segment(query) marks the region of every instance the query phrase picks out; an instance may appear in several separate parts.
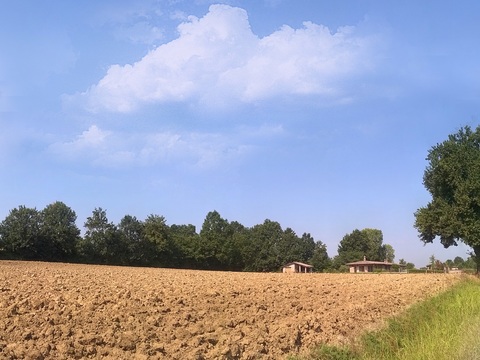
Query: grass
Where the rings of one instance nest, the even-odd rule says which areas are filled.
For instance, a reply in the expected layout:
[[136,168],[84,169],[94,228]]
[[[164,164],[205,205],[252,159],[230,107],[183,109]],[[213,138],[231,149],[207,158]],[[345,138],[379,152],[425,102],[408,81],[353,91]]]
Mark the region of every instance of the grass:
[[366,333],[351,346],[337,347],[323,344],[314,349],[309,356],[303,358],[291,357],[289,359],[322,360],[455,360],[467,360],[480,359],[480,344],[477,339],[480,329],[480,281],[472,277],[467,277],[447,291],[411,307],[404,313],[389,320],[386,327],[380,330]]

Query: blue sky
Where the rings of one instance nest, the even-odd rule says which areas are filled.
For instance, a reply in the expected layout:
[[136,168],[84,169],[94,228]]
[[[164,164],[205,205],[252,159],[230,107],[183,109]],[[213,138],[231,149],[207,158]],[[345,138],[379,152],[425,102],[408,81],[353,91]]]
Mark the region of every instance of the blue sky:
[[475,1],[287,0],[212,1],[152,0],[133,1],[105,0],[80,2],[53,0],[2,1],[0,24],[0,220],[19,204],[40,209],[57,200],[62,201],[76,211],[80,228],[96,206],[106,209],[109,219],[116,223],[127,213],[144,220],[151,213],[165,216],[169,224],[195,224],[199,230],[208,211],[217,210],[223,217],[250,227],[270,218],[300,235],[305,231],[326,244],[330,255],[334,256],[341,238],[355,229],[376,228],[383,231],[385,241],[396,249],[396,260],[403,258],[422,267],[433,253],[440,260],[467,255],[465,245],[445,250],[438,243],[422,246],[413,227],[413,213],[430,200],[421,182],[428,150],[464,125],[478,126],[480,110],[480,67],[478,44],[480,3]]

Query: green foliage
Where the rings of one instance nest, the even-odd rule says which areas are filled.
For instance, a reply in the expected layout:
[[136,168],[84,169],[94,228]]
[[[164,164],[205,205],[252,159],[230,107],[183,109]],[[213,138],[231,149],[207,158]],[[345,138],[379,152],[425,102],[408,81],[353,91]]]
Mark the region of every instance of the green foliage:
[[294,261],[302,261],[303,257],[301,243],[298,238],[295,232],[290,228],[286,228],[283,232],[279,237],[276,245],[278,264],[279,262],[278,268],[287,263]]
[[264,272],[269,271],[278,271],[283,264],[279,251],[279,243],[283,235],[283,231],[279,223],[266,219],[263,224],[256,225],[251,229],[250,234],[251,239],[247,255],[247,270]]
[[231,233],[230,246],[231,249],[229,253],[230,258],[228,262],[228,269],[238,271],[244,270],[245,266],[245,259],[243,255],[244,250],[245,246],[248,246],[248,229],[238,222],[234,221],[229,224]]
[[352,233],[346,234],[340,242],[338,246],[338,254],[334,260],[334,264],[337,269],[342,265],[344,265],[347,263],[356,261],[361,260],[365,256],[368,251],[368,244],[360,230],[356,229]]
[[145,224],[132,215],[126,215],[121,220],[118,226],[118,230],[121,238],[120,242],[122,243],[126,251],[125,260],[127,264],[132,265],[144,266],[153,264],[155,257],[155,249],[154,244],[147,239],[145,235]]
[[176,250],[175,257],[175,266],[182,268],[197,268],[197,250],[199,246],[199,236],[194,225],[174,225],[176,224],[170,226],[170,234]]
[[410,262],[407,263],[404,259],[400,259],[398,263],[400,264],[398,265],[405,265],[405,266],[407,270],[411,270],[415,268],[415,264],[414,264]]
[[42,222],[41,227],[41,235],[43,246],[41,258],[47,260],[72,260],[76,255],[76,245],[80,238],[80,231],[75,223],[77,218],[75,212],[69,207],[62,202],[58,201],[45,207],[40,214]]
[[324,344],[314,351],[313,355],[315,359],[320,360],[352,360],[357,359],[357,355],[351,350],[347,347],[340,347]]
[[75,261],[106,264],[187,268],[238,271],[279,271],[284,264],[293,261],[312,263],[318,273],[332,267],[325,244],[314,239],[308,232],[299,237],[290,227],[283,230],[279,223],[266,219],[264,223],[247,228],[238,222],[223,219],[217,211],[208,212],[199,235],[193,225],[168,225],[164,216],[150,215],[143,222],[130,215],[124,216],[117,226],[108,220],[106,210],[96,207],[84,223],[85,231],[83,238],[75,223],[76,213],[61,202],[55,202],[40,212],[21,206],[10,213],[0,225],[0,257],[12,259],[36,259],[54,261]]
[[480,293],[478,282],[471,280],[464,280],[446,292],[413,306],[406,312],[390,320],[386,328],[376,332],[370,332],[363,336],[361,346],[363,359],[461,359],[468,358],[461,354],[465,348],[465,335],[476,321],[471,321],[478,318],[478,313],[480,309],[480,304],[477,300]]
[[88,217],[85,223],[86,232],[84,238],[79,244],[79,253],[83,258],[97,263],[114,264],[126,264],[125,256],[127,252],[123,242],[122,237],[118,229],[113,223],[109,222],[105,211],[101,208],[97,208],[92,212],[92,216]]
[[0,225],[0,232],[1,246],[7,256],[22,259],[39,259],[42,251],[41,224],[41,215],[36,209],[23,206],[11,210],[8,216],[4,219]]
[[154,250],[152,251],[153,256],[151,257],[156,265],[165,267],[172,266],[173,255],[175,254],[174,244],[170,235],[170,230],[166,223],[165,217],[151,214],[147,218],[144,223],[144,234],[146,242],[146,248]]
[[381,246],[381,255],[385,255],[382,257],[389,262],[393,262],[395,257],[395,252],[393,248],[390,244],[386,244]]
[[[294,253],[296,259],[300,259],[301,262],[311,262],[311,260],[314,256],[317,248],[317,244],[313,238],[310,233],[304,233],[301,238],[293,239],[296,243],[296,249],[299,251]],[[325,250],[324,255],[328,256],[326,251],[326,247],[323,243],[319,242],[319,246],[322,245]],[[322,267],[321,270],[325,269],[327,267]]]
[[313,255],[309,262],[314,268],[314,272],[323,272],[331,268],[332,262],[328,255],[326,245],[321,242],[322,241],[317,241],[314,246]]
[[436,260],[434,265],[434,269],[438,271],[443,271],[444,269],[444,265],[440,260]]
[[436,259],[434,255],[433,254],[429,257],[430,265],[432,268],[433,268],[436,261]]
[[232,239],[233,232],[229,224],[228,220],[222,218],[216,210],[208,213],[205,219],[200,232],[199,246],[197,256],[198,261],[202,268],[207,269],[221,269],[227,267],[232,253],[238,252]]
[[409,261],[406,265],[407,270],[410,270],[415,269],[415,264],[414,264],[410,262]]
[[478,258],[480,254],[480,179],[478,175],[480,171],[480,126],[474,132],[470,127],[466,126],[454,134],[448,136],[447,140],[432,147],[427,156],[428,165],[424,173],[423,182],[426,189],[430,192],[432,199],[426,206],[418,209],[415,214],[415,226],[419,233],[420,239],[425,243],[432,243],[436,237],[440,237],[440,242],[446,247],[457,245],[457,241],[462,241],[473,249]]
[[41,211],[23,206],[13,209],[0,225],[0,239],[4,257],[22,259],[60,261],[73,260],[76,254],[75,250],[79,237],[80,231],[75,224],[76,218],[75,212],[61,202],[56,202],[47,206]]
[[387,244],[383,244],[383,235],[380,229],[366,229],[360,230],[356,229],[351,233],[345,235],[339,244],[338,249],[338,254],[334,260],[334,267],[338,269],[347,263],[362,260],[365,256],[368,260],[375,261],[384,261],[385,259],[393,261],[394,255],[394,250],[392,246]]
[[314,348],[308,356],[302,357],[290,357],[287,359],[294,360],[352,360],[359,359],[356,353],[346,346],[337,346],[325,344],[321,344]]
[[454,258],[453,263],[456,267],[461,268],[463,265],[465,261],[464,259],[459,256],[458,256]]
[[477,261],[476,260],[474,256],[471,256],[463,263],[462,268],[463,269],[478,269]]
[[[363,239],[365,245],[364,250],[364,254],[368,260],[381,261],[385,260],[386,253],[386,249],[383,245],[383,234],[381,230],[375,229],[370,229],[369,228],[361,230],[361,235]],[[393,251],[393,247],[391,250]]]

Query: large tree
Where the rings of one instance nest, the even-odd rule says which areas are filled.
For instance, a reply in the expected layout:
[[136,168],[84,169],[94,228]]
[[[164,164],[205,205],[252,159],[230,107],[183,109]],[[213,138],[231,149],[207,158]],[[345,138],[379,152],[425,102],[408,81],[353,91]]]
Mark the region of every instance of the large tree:
[[75,254],[76,245],[80,238],[80,231],[75,223],[77,218],[75,212],[69,207],[62,202],[58,201],[45,207],[40,214],[42,222],[41,227],[41,235],[44,246],[41,251],[43,260],[68,260],[73,258]]
[[127,252],[121,234],[116,226],[107,219],[106,210],[100,208],[95,208],[92,213],[92,216],[88,217],[84,225],[86,229],[85,235],[83,239],[79,244],[79,253],[88,262],[115,264],[122,264],[126,263],[126,256]]
[[338,256],[335,257],[334,262],[335,267],[338,268],[347,263],[362,260],[365,256],[368,260],[377,261],[382,261],[386,260],[393,261],[394,255],[394,250],[392,246],[387,244],[383,244],[383,235],[381,230],[367,228],[362,230],[355,229],[352,233],[345,235],[338,245]]
[[225,270],[230,269],[230,265],[234,257],[239,256],[238,251],[237,244],[234,243],[232,237],[234,229],[226,219],[222,218],[220,214],[216,211],[210,211],[207,215],[203,223],[200,235],[197,251],[197,257],[199,265],[205,269]]
[[338,255],[334,258],[335,267],[338,268],[342,265],[351,262],[361,260],[364,256],[367,257],[367,252],[369,252],[369,247],[368,242],[365,238],[364,234],[360,230],[356,229],[351,233],[345,235],[340,242],[338,246]]
[[314,245],[314,249],[313,254],[310,260],[309,259],[310,264],[314,266],[314,272],[323,272],[331,267],[332,263],[330,258],[329,258],[326,246],[323,242],[317,241]]
[[41,217],[39,212],[34,208],[28,208],[23,205],[11,210],[9,214],[0,224],[0,248],[8,258],[31,259],[40,259],[42,247],[42,239],[40,231],[41,223]]
[[280,242],[281,246],[279,248],[281,263],[280,267],[289,262],[293,261],[308,262],[313,256],[314,251],[315,247],[315,240],[309,233],[305,233],[299,238],[291,228],[286,228]]
[[156,265],[165,267],[166,266],[172,266],[173,261],[173,257],[175,253],[173,243],[169,231],[170,230],[167,224],[164,216],[152,214],[147,217],[144,223],[144,232],[146,240],[152,245],[155,251],[155,261]]
[[480,253],[480,125],[474,132],[470,127],[466,126],[454,134],[449,135],[447,140],[432,147],[427,156],[428,165],[424,172],[423,181],[424,186],[428,190],[432,197],[431,201],[424,207],[419,208],[415,214],[415,227],[418,231],[420,239],[425,243],[432,243],[438,236],[442,245],[446,248],[457,245],[458,241],[462,241],[473,249],[477,263],[477,272],[479,268]]
[[155,257],[156,251],[155,246],[145,237],[145,224],[134,216],[129,215],[125,215],[121,220],[118,226],[118,229],[122,238],[122,242],[124,245],[127,252],[126,259],[127,264],[132,265],[138,265],[143,266],[152,264]]
[[199,244],[199,235],[197,234],[195,226],[191,224],[185,225],[180,225],[172,224],[169,231],[176,250],[175,267],[190,268],[198,268],[196,255]]
[[383,255],[383,259],[389,262],[393,262],[395,257],[395,252],[393,247],[389,244],[384,244],[386,245],[382,245],[381,250],[381,254]]
[[262,272],[279,271],[283,263],[279,253],[279,245],[284,234],[281,225],[277,222],[266,219],[263,224],[259,224],[252,227],[249,233],[250,239],[250,243],[247,250],[244,254],[247,271],[257,271]]

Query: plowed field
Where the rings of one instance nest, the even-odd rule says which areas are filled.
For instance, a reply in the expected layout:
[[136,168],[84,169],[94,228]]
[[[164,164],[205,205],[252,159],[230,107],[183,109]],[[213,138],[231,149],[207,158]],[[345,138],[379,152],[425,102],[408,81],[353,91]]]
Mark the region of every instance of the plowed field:
[[235,273],[42,263],[0,261],[0,359],[282,359],[289,353],[303,351],[319,342],[337,343],[345,341],[366,329],[377,326],[387,317],[424,298],[447,288],[459,278],[454,275],[361,274],[283,274]]

